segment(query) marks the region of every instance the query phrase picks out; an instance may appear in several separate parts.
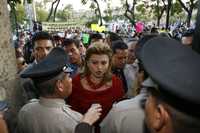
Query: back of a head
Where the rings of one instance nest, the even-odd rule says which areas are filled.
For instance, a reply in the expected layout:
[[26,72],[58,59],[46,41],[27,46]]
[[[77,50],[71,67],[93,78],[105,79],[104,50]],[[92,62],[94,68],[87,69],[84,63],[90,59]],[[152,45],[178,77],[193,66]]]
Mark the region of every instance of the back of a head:
[[102,35],[98,33],[92,33],[90,36],[91,39],[103,39]]
[[109,38],[111,42],[117,41],[118,40],[122,40],[120,41],[124,40],[117,34],[112,32],[109,32]]

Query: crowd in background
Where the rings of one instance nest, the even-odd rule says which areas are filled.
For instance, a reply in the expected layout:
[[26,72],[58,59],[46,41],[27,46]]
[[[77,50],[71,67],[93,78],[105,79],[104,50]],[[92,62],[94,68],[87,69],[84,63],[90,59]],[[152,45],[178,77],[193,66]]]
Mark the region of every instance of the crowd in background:
[[[86,32],[79,29],[68,29],[64,32],[55,33],[51,33],[40,31],[34,33],[22,32],[19,35],[19,39],[14,43],[15,48],[18,73],[19,76],[23,75],[24,71],[33,70],[42,63],[57,59],[57,65],[48,66],[53,70],[64,64],[59,64],[59,59],[61,62],[65,59],[56,58],[57,51],[61,48],[68,57],[67,73],[69,73],[68,77],[63,77],[63,74],[56,75],[46,68],[41,67],[41,75],[37,73],[28,74],[19,80],[24,91],[22,105],[26,105],[19,111],[18,122],[16,128],[16,132],[23,133],[27,132],[37,133],[78,132],[76,129],[85,131],[81,126],[75,127],[82,122],[89,123],[88,129],[91,125],[95,133],[130,133],[135,131],[137,133],[154,132],[150,130],[160,130],[163,123],[159,125],[155,125],[156,120],[153,122],[149,119],[152,125],[144,124],[145,115],[144,110],[145,103],[149,93],[148,88],[158,88],[149,78],[151,72],[147,72],[144,66],[143,61],[142,49],[146,43],[154,38],[160,37],[167,38],[167,41],[173,38],[172,44],[175,39],[182,45],[191,49],[194,31],[194,29],[181,26],[176,27],[172,31],[166,32],[162,29],[157,28],[153,26],[146,26],[142,32],[134,32],[130,35],[126,35],[122,37],[118,33],[110,32],[105,32],[101,33],[89,31]],[[167,132],[172,133],[171,129],[183,131],[181,126],[170,129],[167,124]],[[58,104],[62,111],[50,110],[51,106],[57,108]],[[191,123],[200,121],[195,119],[186,118],[182,121],[191,119]],[[158,92],[150,91],[153,96],[159,96]],[[148,111],[152,111],[150,105],[146,104]],[[200,129],[198,123],[195,130]],[[184,118],[178,111],[180,118]],[[59,101],[58,98],[63,100],[64,103]],[[52,114],[48,116],[48,110]],[[42,69],[47,72],[43,74]],[[48,117],[52,117],[50,122]],[[163,108],[160,108],[162,113]],[[58,50],[54,50],[56,47]]]

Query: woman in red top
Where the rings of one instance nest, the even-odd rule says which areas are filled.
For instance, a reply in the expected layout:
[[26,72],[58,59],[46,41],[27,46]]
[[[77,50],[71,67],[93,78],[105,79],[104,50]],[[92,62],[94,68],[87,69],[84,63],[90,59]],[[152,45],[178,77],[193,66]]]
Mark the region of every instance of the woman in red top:
[[110,48],[106,45],[102,43],[102,44],[95,45],[91,47],[86,51],[85,64],[83,73],[80,74],[73,78],[72,83],[72,90],[73,90],[71,95],[68,99],[68,103],[72,106],[73,109],[83,114],[94,104],[96,103],[101,104],[103,111],[102,109],[102,114],[99,121],[96,124],[96,128],[98,125],[107,114],[111,108],[113,103],[123,98],[124,94],[122,81],[111,73],[111,68],[112,52]]

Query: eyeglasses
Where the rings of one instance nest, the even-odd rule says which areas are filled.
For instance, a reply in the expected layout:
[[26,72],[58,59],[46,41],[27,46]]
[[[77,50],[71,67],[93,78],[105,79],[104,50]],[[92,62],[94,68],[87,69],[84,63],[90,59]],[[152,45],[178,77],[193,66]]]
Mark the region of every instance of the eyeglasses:
[[63,68],[63,72],[65,73],[69,73],[69,77],[73,76],[72,75],[73,70],[69,65],[65,65]]

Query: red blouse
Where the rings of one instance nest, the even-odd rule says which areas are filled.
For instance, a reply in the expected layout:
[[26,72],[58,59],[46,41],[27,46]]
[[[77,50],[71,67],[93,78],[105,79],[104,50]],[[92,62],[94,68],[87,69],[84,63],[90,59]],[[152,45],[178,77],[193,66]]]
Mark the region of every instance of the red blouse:
[[83,114],[85,114],[87,111],[91,106],[91,104],[97,103],[101,104],[102,108],[102,114],[99,121],[97,122],[100,122],[107,114],[112,107],[112,104],[117,101],[118,101],[123,98],[124,94],[125,95],[122,82],[119,78],[113,75],[112,78],[112,87],[102,91],[95,92],[84,89],[80,81],[81,80],[80,75],[78,75],[74,77],[72,81],[72,93],[68,99],[67,100],[68,104],[72,106],[72,110],[73,109]]

